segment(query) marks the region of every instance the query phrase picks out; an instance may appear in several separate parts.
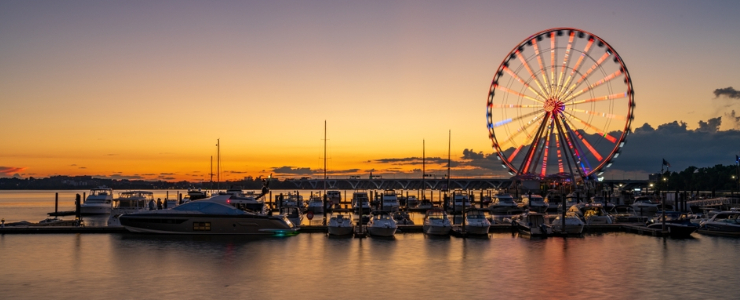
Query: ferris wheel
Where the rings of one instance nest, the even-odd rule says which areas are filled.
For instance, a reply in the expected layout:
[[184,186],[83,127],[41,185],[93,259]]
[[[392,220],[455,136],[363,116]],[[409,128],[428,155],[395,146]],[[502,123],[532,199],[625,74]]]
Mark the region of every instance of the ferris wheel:
[[543,178],[548,176],[579,177],[583,179],[594,179],[618,157],[629,133],[635,105],[631,78],[623,61],[614,48],[598,36],[582,30],[573,28],[552,28],[537,33],[522,41],[508,53],[494,75],[487,100],[487,124],[493,149],[497,154],[503,168],[508,170],[510,175],[529,176]]

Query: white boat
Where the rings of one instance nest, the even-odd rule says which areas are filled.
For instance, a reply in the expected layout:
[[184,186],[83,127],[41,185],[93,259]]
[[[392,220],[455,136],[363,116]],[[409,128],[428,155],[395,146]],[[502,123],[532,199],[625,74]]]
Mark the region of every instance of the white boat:
[[545,237],[551,234],[552,230],[550,226],[546,224],[545,220],[544,215],[536,212],[526,212],[516,218],[513,222],[519,231],[521,233],[525,235]]
[[208,192],[201,189],[196,189],[192,188],[187,190],[187,197],[190,201],[208,198],[210,196]]
[[369,221],[366,228],[369,235],[379,237],[390,237],[394,236],[397,229],[397,225],[388,212],[380,211],[375,214]]
[[[278,199],[277,200],[278,204],[282,207],[302,207],[303,205],[303,196],[296,193],[289,193],[285,195],[279,195]],[[282,196],[282,198],[279,197]]]
[[283,215],[291,221],[295,226],[299,227],[304,217],[303,213],[302,213],[300,208],[296,207],[284,206],[279,209],[279,215]]
[[564,234],[582,234],[585,224],[582,220],[573,213],[567,213],[564,219],[565,223],[564,225],[563,222],[562,214],[558,214],[550,223],[553,233]]
[[392,216],[398,225],[414,225],[414,223],[410,216],[407,212],[403,211],[394,211],[396,212],[392,212]]
[[729,236],[740,237],[740,211],[735,210],[731,211],[722,211],[717,213],[710,219],[701,223],[698,232],[702,234]]
[[639,196],[634,199],[632,206],[635,212],[636,213],[641,216],[652,216],[659,210],[658,204],[652,203],[651,198],[646,196]]
[[353,231],[353,227],[351,215],[337,214],[339,215],[333,215],[330,219],[328,225],[328,231],[329,235],[340,236],[351,235]]
[[119,197],[112,201],[112,206],[110,215],[106,225],[113,227],[122,226],[119,219],[121,215],[153,209],[155,209],[153,193],[148,191],[128,191],[119,193]]
[[90,194],[80,206],[80,213],[83,215],[92,215],[109,214],[111,210],[113,198],[113,192],[111,188],[103,187],[95,188],[90,190]]
[[532,211],[541,212],[545,212],[548,208],[549,205],[541,195],[533,194],[526,194],[521,196],[523,207]]
[[465,224],[464,228],[466,233],[476,235],[488,235],[491,223],[486,217],[483,211],[477,210],[472,210],[466,214],[465,219]]
[[451,206],[453,212],[461,212],[465,206],[465,210],[466,209],[470,208],[471,204],[469,195],[460,191],[456,191],[458,192],[453,192],[452,203],[452,208]]
[[340,206],[341,202],[341,191],[331,190],[326,192],[327,200],[327,206],[330,206],[334,208],[338,208]]
[[511,195],[509,194],[497,194],[492,198],[492,202],[489,206],[489,210],[491,214],[512,214],[512,212],[521,212],[521,211]]
[[430,235],[448,235],[451,229],[452,229],[452,225],[449,219],[446,211],[438,208],[428,210],[424,218],[423,227],[423,233]]
[[394,190],[385,190],[381,196],[381,201],[382,205],[381,210],[390,212],[391,211],[395,211],[399,209],[399,205],[398,196]]
[[570,207],[568,212],[580,218],[586,225],[603,224],[613,224],[613,220],[611,216],[604,210],[603,205],[599,204],[585,203],[580,203]]
[[323,214],[324,212],[324,203],[322,200],[320,196],[316,195],[310,197],[308,204],[307,211],[309,211],[315,214]]
[[370,211],[369,197],[367,192],[361,192],[357,191],[359,192],[354,192],[352,198],[351,203],[353,211],[358,214],[369,213]]
[[239,201],[234,201],[231,195],[218,195],[211,198],[195,201],[180,205],[174,208],[165,210],[147,211],[125,214],[120,217],[120,222],[128,231],[143,233],[178,234],[204,234],[213,235],[218,234],[269,235],[282,236],[296,234],[298,229],[283,215],[272,216],[243,210],[239,207]]
[[267,214],[268,210],[262,200],[258,200],[264,195],[255,195],[253,191],[245,192],[240,189],[230,189],[225,193],[219,193],[219,196],[230,196],[227,198],[229,203],[237,208],[242,210],[247,211],[258,214]]

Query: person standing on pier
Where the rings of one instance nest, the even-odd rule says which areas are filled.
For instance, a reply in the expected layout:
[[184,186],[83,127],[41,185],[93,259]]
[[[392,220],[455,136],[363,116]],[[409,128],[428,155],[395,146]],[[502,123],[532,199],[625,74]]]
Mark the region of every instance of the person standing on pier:
[[154,201],[153,199],[149,201],[149,210],[154,210],[155,206]]
[[157,208],[158,210],[162,210],[163,209],[162,204],[161,198],[158,198],[157,201]]

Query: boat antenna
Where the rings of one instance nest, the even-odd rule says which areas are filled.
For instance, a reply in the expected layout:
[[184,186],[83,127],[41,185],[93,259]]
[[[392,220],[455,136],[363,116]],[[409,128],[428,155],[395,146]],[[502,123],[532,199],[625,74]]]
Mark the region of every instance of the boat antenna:
[[212,194],[213,184],[213,158],[211,154],[210,161],[210,191]]
[[325,119],[324,134],[324,168],[323,166],[324,172],[324,179],[323,181],[324,195],[326,198],[326,187],[327,173],[326,154],[326,128],[327,124]]

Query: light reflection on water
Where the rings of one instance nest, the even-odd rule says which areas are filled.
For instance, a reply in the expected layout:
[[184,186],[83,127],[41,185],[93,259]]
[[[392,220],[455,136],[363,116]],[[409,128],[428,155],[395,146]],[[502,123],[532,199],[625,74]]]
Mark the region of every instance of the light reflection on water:
[[53,296],[57,298],[215,298],[219,297],[268,299],[385,298],[397,299],[440,298],[461,298],[484,299],[509,297],[586,298],[714,298],[737,294],[735,284],[740,281],[740,269],[735,266],[739,258],[737,239],[698,236],[687,240],[673,240],[623,233],[588,235],[582,238],[529,240],[510,233],[492,235],[487,239],[430,238],[422,234],[398,234],[395,239],[374,239],[330,238],[322,234],[306,234],[285,238],[249,238],[234,236],[170,236],[119,234],[0,235],[1,264],[0,299]]

